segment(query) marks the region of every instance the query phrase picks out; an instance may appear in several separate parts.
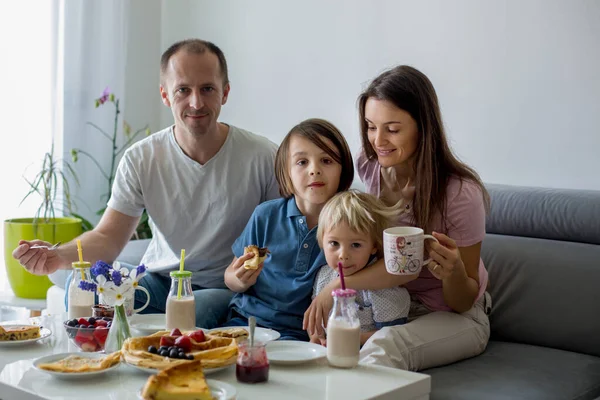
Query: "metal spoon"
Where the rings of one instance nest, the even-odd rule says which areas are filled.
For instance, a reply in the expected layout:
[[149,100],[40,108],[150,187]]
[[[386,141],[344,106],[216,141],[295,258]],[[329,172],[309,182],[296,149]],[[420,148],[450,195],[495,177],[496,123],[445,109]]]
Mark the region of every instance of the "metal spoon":
[[57,243],[50,247],[41,245],[35,245],[30,247],[30,249],[40,249],[44,248],[48,250],[53,250],[57,248],[61,243],[61,241],[57,242]]
[[254,342],[254,336],[256,324],[256,320],[255,317],[251,316],[250,318],[249,316],[249,340],[250,346],[252,349]]

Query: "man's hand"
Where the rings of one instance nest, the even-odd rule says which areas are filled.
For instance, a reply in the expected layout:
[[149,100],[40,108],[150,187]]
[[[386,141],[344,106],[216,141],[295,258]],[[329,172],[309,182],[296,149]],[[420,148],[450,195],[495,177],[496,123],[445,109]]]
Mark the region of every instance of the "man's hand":
[[52,244],[39,240],[27,241],[21,240],[18,247],[12,252],[12,256],[29,272],[36,275],[48,275],[56,271],[61,268],[65,268],[68,262],[60,256],[60,250],[58,249],[50,250],[46,247],[31,249],[31,245],[52,247]]
[[255,284],[257,279],[263,268],[264,263],[260,263],[257,269],[246,269],[243,265],[246,261],[251,259],[256,255],[253,253],[243,254],[240,258],[235,258],[227,269],[225,275],[225,283],[232,291],[239,292],[244,292],[249,288]]

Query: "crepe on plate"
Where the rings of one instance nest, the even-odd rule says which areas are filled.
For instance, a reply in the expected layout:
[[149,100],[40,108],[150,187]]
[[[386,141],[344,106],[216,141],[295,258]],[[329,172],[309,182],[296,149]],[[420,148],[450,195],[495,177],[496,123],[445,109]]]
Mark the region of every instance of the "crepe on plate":
[[97,372],[112,367],[120,362],[121,351],[117,351],[100,358],[92,358],[75,355],[71,355],[58,361],[50,363],[39,364],[38,368],[50,371],[66,373],[74,373]]

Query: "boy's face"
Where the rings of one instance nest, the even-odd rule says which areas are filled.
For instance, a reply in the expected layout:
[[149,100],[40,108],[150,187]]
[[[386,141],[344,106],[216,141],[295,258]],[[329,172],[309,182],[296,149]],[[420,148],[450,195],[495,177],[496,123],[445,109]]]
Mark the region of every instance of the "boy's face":
[[340,223],[335,227],[326,231],[323,236],[323,248],[327,263],[333,269],[338,270],[338,263],[342,264],[344,276],[349,276],[364,268],[367,264],[371,255],[375,254],[377,250],[374,241],[366,234],[353,231],[345,223]]

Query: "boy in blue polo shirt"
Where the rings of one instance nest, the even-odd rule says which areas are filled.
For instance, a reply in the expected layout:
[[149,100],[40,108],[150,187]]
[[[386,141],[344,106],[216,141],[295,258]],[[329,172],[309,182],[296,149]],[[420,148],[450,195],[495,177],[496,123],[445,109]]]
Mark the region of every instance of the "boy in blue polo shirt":
[[[236,293],[230,304],[229,320],[223,326],[246,326],[250,316],[254,316],[259,326],[277,330],[281,335],[280,340],[309,340],[308,334],[302,329],[303,315],[310,304],[314,278],[319,269],[326,261],[317,241],[316,228],[320,212],[325,203],[338,192],[347,190],[353,181],[354,169],[349,147],[343,136],[333,124],[321,119],[309,119],[295,126],[284,138],[277,152],[275,163],[275,172],[283,198],[265,202],[257,207],[244,230],[232,247],[235,257],[225,273],[225,284]],[[243,263],[252,258],[253,254],[243,255],[245,246],[268,247],[270,252],[264,262],[256,269],[244,269]]]

